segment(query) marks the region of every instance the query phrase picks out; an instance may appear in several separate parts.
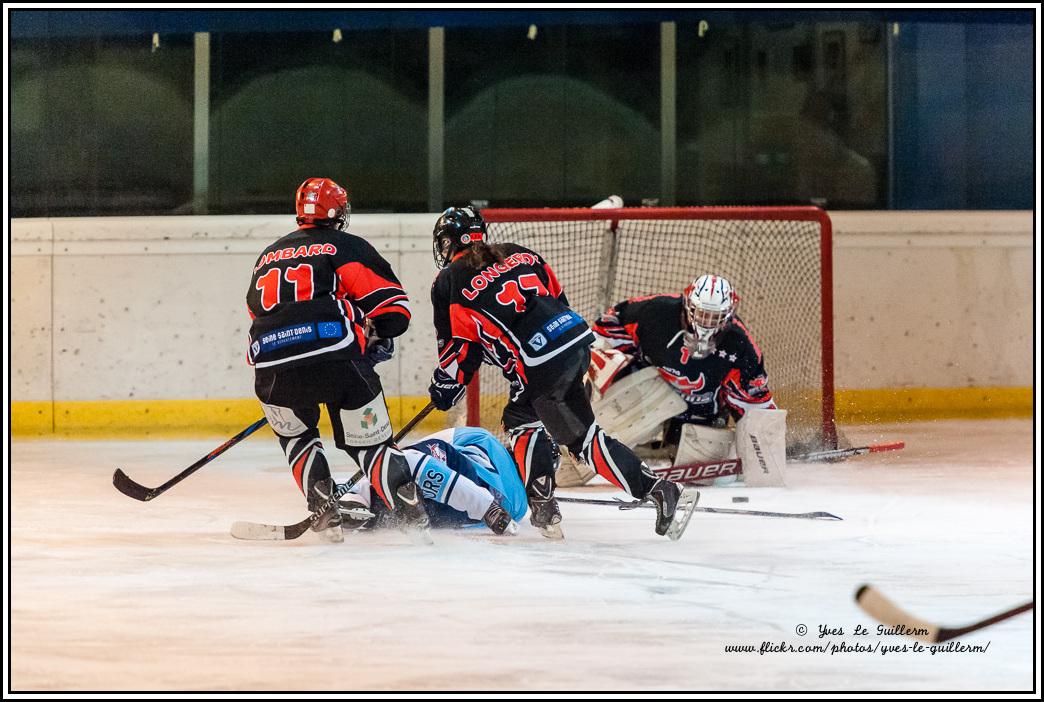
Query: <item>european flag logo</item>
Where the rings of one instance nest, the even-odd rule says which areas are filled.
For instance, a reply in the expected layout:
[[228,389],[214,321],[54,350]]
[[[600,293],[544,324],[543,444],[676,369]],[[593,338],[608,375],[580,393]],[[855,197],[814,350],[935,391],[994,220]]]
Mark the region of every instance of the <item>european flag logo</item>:
[[319,338],[339,338],[343,336],[342,331],[342,327],[340,322],[322,322],[318,324],[318,334]]

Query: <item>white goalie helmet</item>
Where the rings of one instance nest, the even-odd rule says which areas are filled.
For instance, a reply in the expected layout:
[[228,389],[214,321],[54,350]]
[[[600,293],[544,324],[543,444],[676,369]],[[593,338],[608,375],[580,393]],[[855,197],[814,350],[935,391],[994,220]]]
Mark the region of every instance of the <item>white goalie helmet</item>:
[[731,284],[726,278],[712,274],[705,274],[695,279],[683,292],[683,301],[690,334],[686,335],[686,343],[697,358],[705,357],[714,351],[714,336],[734,315],[739,299]]

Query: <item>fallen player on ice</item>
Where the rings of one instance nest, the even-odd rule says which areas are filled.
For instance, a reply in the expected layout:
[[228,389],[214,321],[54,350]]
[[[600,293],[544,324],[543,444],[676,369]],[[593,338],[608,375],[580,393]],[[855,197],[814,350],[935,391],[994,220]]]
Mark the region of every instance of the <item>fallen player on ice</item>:
[[[524,518],[528,506],[524,487],[512,456],[491,433],[481,428],[463,427],[440,431],[402,448],[422,497],[433,528],[456,528],[484,524],[496,534],[516,534],[518,529],[517,520]],[[376,496],[370,483],[364,477],[342,499],[342,528],[347,529],[368,529],[391,525],[391,513]],[[363,520],[354,516],[359,506],[368,510],[375,516]]]

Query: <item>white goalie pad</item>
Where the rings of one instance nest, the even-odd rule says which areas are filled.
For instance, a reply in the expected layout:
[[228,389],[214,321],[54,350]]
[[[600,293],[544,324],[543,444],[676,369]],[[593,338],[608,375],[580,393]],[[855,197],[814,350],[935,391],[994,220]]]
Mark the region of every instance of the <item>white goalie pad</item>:
[[339,410],[339,416],[342,426],[345,445],[356,447],[367,447],[379,444],[392,437],[392,427],[382,391],[373,400],[359,408],[349,410],[345,409]]
[[786,410],[748,409],[737,424],[735,434],[737,456],[741,459],[743,468],[743,479],[746,485],[757,487],[781,487],[785,485],[786,439]]
[[[725,459],[735,458],[734,443],[734,430],[726,428],[718,428],[695,424],[684,424],[681,428],[678,445],[673,466],[677,467],[697,463],[722,462],[722,468],[726,467]],[[694,481],[698,485],[723,485],[735,482],[739,479],[739,475],[709,476],[704,480]],[[708,472],[713,469],[708,466]]]
[[573,459],[565,447],[560,447],[561,459],[556,474],[556,484],[560,487],[578,487],[586,484],[597,474],[594,470],[582,462]]
[[735,457],[734,449],[734,433],[732,429],[718,428],[695,424],[683,424],[681,429],[677,451],[675,456],[674,465],[682,465],[698,462],[706,462]]
[[655,367],[647,367],[629,375],[612,384],[600,398],[593,398],[592,405],[597,421],[606,432],[628,447],[633,447],[657,434],[663,422],[683,412],[687,406],[685,402],[661,377]]

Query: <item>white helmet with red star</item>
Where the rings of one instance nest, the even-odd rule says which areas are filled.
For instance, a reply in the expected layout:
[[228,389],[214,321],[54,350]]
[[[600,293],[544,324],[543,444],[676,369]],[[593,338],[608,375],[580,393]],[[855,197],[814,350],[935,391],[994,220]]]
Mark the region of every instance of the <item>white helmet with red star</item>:
[[683,302],[690,334],[687,339],[691,351],[697,358],[704,358],[714,350],[713,338],[718,331],[723,328],[734,315],[739,299],[728,280],[718,275],[706,274],[695,279],[683,292]]

